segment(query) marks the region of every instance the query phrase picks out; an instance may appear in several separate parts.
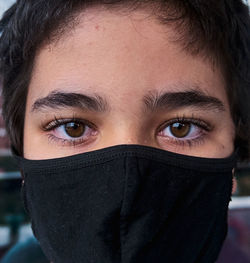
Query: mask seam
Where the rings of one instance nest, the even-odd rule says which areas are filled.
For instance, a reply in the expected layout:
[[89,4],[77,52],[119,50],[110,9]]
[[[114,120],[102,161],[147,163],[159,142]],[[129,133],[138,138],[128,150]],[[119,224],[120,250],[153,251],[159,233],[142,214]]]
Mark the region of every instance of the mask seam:
[[125,179],[124,183],[123,196],[122,203],[120,211],[120,235],[121,253],[121,263],[124,262],[123,257],[124,259],[124,254],[125,238],[127,230],[127,226],[124,213],[125,207],[125,202],[127,194],[128,188],[128,181],[127,164],[127,156],[124,160],[123,164],[124,166],[124,173]]

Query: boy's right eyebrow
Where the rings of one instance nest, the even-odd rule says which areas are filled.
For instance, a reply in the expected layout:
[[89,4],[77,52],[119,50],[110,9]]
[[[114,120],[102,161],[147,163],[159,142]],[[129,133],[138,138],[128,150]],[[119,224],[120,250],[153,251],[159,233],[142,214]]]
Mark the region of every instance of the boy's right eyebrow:
[[54,91],[50,93],[45,97],[37,99],[33,104],[31,110],[31,112],[35,112],[46,109],[55,109],[67,107],[74,107],[89,111],[103,112],[108,111],[109,108],[107,103],[105,99],[97,95],[91,96],[78,93],[71,93],[59,91]]

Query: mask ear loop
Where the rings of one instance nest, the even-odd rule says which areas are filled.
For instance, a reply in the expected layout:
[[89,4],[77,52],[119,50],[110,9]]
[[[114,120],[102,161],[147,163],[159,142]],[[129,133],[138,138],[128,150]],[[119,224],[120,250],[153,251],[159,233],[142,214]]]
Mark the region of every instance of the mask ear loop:
[[20,169],[21,176],[22,180],[21,187],[21,196],[23,201],[24,207],[25,210],[28,215],[30,214],[28,207],[28,205],[26,195],[26,191],[25,178],[24,173],[22,169]]
[[236,193],[237,189],[237,182],[235,174],[235,168],[233,168],[232,171],[232,195]]
[[24,173],[22,169],[20,169],[20,172],[22,181],[21,185],[24,186],[25,180]]
[[21,169],[20,160],[22,157],[20,157],[20,156],[16,154],[16,151],[14,147],[12,146],[11,145],[11,150],[13,154],[13,156],[15,160],[16,161],[18,166],[19,166],[19,169],[22,181],[21,185],[23,186],[25,182],[25,175],[22,168]]

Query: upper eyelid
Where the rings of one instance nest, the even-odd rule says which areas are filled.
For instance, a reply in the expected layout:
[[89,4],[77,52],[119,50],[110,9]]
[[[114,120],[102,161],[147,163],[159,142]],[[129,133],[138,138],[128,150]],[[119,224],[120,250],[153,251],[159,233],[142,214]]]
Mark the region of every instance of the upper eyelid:
[[57,128],[65,124],[72,122],[80,123],[94,129],[96,129],[96,126],[92,123],[86,120],[77,118],[68,118],[62,119],[64,118],[58,119],[56,118],[52,121],[51,121],[43,126],[43,130],[45,131],[49,131]]

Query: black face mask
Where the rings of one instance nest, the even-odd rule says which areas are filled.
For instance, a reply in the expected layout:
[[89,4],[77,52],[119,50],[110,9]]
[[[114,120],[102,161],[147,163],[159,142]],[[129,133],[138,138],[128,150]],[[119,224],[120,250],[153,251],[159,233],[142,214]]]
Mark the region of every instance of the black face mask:
[[227,232],[227,211],[232,189],[232,170],[235,165],[235,155],[224,159],[212,159],[186,156],[144,146],[128,145],[120,145],[96,151],[63,158],[47,160],[29,160],[18,158],[24,176],[23,195],[27,211],[31,217],[33,231],[48,259],[56,263],[196,263],[201,262],[211,263],[215,262]]

